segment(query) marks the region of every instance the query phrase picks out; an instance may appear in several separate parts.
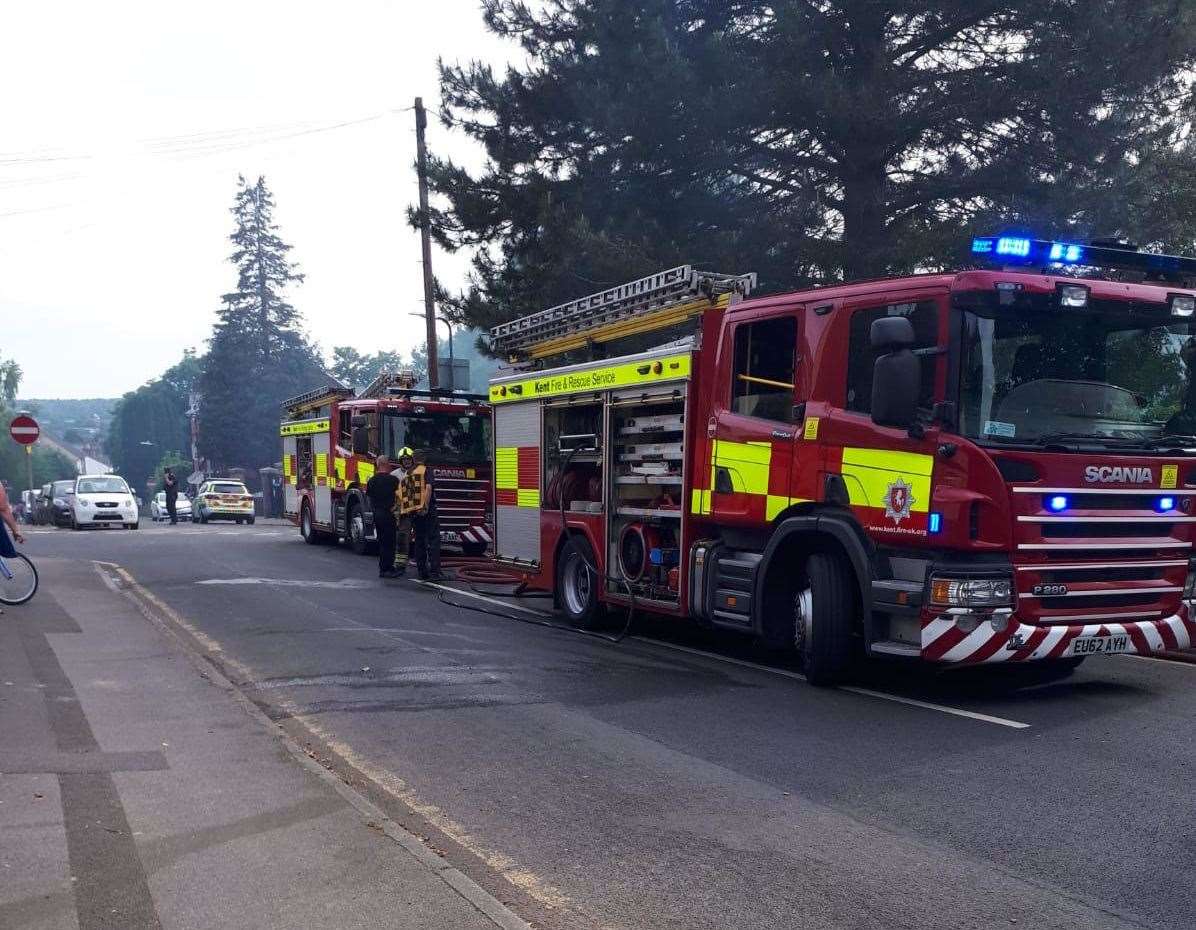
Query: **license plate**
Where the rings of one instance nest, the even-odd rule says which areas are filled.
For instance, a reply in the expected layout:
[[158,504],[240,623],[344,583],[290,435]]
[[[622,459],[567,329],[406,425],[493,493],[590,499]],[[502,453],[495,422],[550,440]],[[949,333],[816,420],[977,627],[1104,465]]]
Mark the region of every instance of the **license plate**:
[[1130,640],[1128,635],[1121,635],[1077,637],[1072,643],[1069,654],[1073,656],[1083,656],[1099,654],[1110,654],[1126,652],[1130,649]]

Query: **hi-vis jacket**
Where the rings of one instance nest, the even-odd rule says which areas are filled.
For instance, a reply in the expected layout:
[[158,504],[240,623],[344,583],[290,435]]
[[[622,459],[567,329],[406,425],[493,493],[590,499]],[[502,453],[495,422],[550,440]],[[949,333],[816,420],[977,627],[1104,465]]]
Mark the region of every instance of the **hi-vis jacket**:
[[406,474],[400,481],[398,492],[398,500],[397,509],[400,515],[409,515],[421,510],[426,482],[426,465],[417,465]]

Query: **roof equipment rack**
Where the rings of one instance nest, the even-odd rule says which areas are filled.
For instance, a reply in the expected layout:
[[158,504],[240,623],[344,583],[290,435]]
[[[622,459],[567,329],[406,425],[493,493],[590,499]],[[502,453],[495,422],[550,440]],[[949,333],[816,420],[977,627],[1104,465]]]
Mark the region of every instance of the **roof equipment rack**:
[[490,332],[492,349],[511,360],[538,360],[586,346],[665,328],[716,306],[726,306],[735,298],[748,296],[758,283],[756,273],[736,275],[698,270],[686,264],[595,293],[494,327]]
[[281,405],[285,409],[293,413],[320,406],[326,403],[348,399],[355,396],[353,389],[335,382],[325,385],[284,400]]

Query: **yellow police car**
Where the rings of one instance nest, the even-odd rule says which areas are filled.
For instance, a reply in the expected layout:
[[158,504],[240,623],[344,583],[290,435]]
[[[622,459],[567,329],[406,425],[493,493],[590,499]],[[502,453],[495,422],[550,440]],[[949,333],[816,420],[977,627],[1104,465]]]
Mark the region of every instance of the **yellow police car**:
[[251,525],[255,522],[254,499],[242,482],[230,479],[214,479],[205,482],[201,485],[193,501],[192,512],[192,522],[205,523],[214,520],[234,520],[237,524],[246,523]]

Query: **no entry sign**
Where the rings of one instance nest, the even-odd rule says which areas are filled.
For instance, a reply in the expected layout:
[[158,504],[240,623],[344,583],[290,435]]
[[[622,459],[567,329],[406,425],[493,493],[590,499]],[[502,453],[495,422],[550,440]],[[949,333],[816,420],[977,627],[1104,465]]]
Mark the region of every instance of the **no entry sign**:
[[9,428],[10,434],[15,441],[24,445],[30,445],[36,442],[40,435],[40,428],[37,422],[31,416],[21,415],[12,420]]

